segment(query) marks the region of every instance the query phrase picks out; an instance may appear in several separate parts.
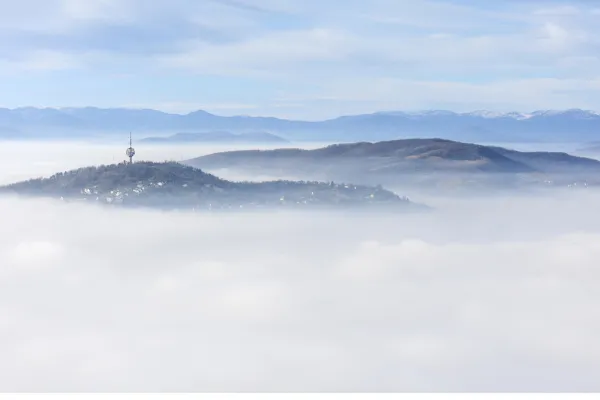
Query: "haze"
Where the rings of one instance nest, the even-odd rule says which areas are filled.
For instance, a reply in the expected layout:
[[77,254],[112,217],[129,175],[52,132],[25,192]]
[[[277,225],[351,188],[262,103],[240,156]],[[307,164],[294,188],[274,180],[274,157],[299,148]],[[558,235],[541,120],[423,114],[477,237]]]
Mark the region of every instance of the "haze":
[[[0,142],[0,157],[4,171],[0,175],[0,185],[27,179],[39,177],[71,169],[85,167],[91,165],[119,163],[125,159],[124,148],[127,143],[127,138],[121,143],[105,138],[98,142],[85,141],[70,141],[36,142],[26,141]],[[292,145],[281,145],[239,146],[235,147],[219,144],[208,146],[190,144],[182,145],[167,145],[159,146],[150,144],[136,143],[136,150],[143,155],[143,159],[149,161],[182,160],[216,152],[240,149],[262,149],[292,147]],[[323,145],[307,143],[303,148],[314,148]]]
[[[0,391],[542,391],[600,391],[599,301],[600,216],[596,211],[600,194],[589,190],[556,192],[542,197],[507,196],[487,198],[434,198],[396,191],[437,207],[433,213],[402,215],[380,214],[314,213],[193,214],[122,210],[41,200],[0,198]],[[1,143],[1,184],[67,169],[122,158],[123,148],[80,144]],[[177,159],[209,153],[215,149],[169,147],[144,153],[139,145],[139,156],[145,159]]]

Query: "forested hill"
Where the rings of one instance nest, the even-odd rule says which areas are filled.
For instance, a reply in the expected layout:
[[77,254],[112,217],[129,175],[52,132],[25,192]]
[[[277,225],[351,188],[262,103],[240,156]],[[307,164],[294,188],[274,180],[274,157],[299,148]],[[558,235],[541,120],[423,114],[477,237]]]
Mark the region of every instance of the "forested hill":
[[408,200],[380,187],[318,182],[275,181],[258,183],[234,182],[222,179],[192,167],[173,162],[158,163],[148,162],[139,162],[132,164],[117,164],[83,168],[54,175],[48,178],[39,178],[17,183],[0,188],[0,192],[39,197],[48,197],[132,206],[149,206],[163,208],[227,209],[275,208],[362,207],[390,206],[401,209],[413,204]]
[[210,169],[250,167],[267,171],[277,169],[292,173],[304,170],[319,169],[350,168],[364,171],[427,172],[502,172],[506,173],[600,171],[600,161],[556,152],[523,152],[497,147],[466,143],[442,139],[404,139],[400,140],[377,142],[363,142],[332,145],[312,150],[290,149],[233,151],[212,154],[185,161],[189,165]]

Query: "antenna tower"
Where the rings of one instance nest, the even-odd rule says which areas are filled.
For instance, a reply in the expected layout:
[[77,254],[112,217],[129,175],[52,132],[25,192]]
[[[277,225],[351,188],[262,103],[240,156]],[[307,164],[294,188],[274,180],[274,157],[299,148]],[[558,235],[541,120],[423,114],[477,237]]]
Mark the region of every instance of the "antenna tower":
[[132,164],[133,162],[133,158],[135,154],[135,150],[132,146],[132,140],[131,131],[130,134],[129,146],[126,151],[127,158],[128,156],[129,158],[129,164]]

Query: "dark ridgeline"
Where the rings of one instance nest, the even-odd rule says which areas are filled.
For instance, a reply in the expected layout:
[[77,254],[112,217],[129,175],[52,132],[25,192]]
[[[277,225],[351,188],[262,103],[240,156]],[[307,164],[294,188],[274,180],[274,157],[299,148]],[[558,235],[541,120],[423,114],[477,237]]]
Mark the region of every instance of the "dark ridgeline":
[[326,207],[340,208],[355,207],[390,207],[400,210],[407,209],[414,204],[408,200],[380,187],[372,187],[356,185],[316,182],[277,181],[256,183],[246,182],[234,182],[222,179],[192,167],[173,162],[156,163],[150,162],[137,162],[132,164],[124,164],[94,166],[56,174],[48,178],[39,178],[13,184],[0,188],[2,192],[29,196],[61,198],[65,200],[82,200],[101,203],[118,204],[124,206],[143,206],[163,208],[206,209],[247,209],[290,208],[307,209]]
[[359,163],[366,162],[378,169],[385,169],[397,166],[416,170],[433,171],[442,168],[454,167],[466,171],[499,172],[546,172],[550,170],[561,170],[594,169],[600,171],[600,161],[575,156],[559,152],[523,152],[497,147],[458,142],[444,139],[402,139],[392,141],[374,142],[364,142],[332,145],[312,150],[292,149],[258,150],[244,150],[216,153],[185,161],[189,164],[213,168],[229,167],[243,163],[254,165],[268,164],[274,161],[290,162],[299,161],[317,166],[338,162],[351,161]]
[[232,171],[265,174],[277,172],[282,175],[305,177],[309,179],[323,179],[346,180],[351,178],[353,182],[368,184],[382,183],[386,185],[413,182],[443,183],[455,178],[493,185],[507,185],[558,182],[562,185],[578,181],[600,184],[600,161],[559,152],[522,152],[494,146],[487,146],[440,139],[403,139],[391,141],[338,144],[312,150],[290,149],[233,151],[212,154],[185,161],[186,164],[212,171],[226,168]]

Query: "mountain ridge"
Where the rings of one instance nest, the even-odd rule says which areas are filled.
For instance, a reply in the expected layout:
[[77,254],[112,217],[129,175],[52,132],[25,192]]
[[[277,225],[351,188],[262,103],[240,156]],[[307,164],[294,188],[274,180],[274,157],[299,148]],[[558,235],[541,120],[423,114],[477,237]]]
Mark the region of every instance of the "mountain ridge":
[[150,109],[81,107],[48,108],[22,107],[14,109],[0,108],[0,127],[12,132],[22,132],[21,137],[36,137],[40,138],[61,135],[65,137],[84,136],[93,132],[114,135],[132,130],[138,132],[166,132],[212,130],[225,130],[237,133],[252,131],[269,131],[288,140],[335,141],[354,141],[363,140],[376,141],[418,136],[429,138],[438,137],[455,140],[470,141],[596,141],[600,135],[600,114],[594,111],[577,109],[557,110],[540,110],[528,113],[511,112],[503,113],[488,111],[457,112],[441,110],[428,110],[419,112],[397,111],[386,111],[367,114],[349,115],[318,121],[291,120],[273,117],[221,116],[199,110],[184,114],[168,113]]
[[0,112],[7,112],[19,115],[35,114],[42,111],[46,111],[52,113],[61,112],[70,115],[76,115],[82,111],[107,113],[108,112],[129,112],[140,113],[147,112],[161,114],[169,116],[189,116],[200,115],[227,118],[237,117],[242,118],[257,118],[283,120],[295,122],[322,122],[349,117],[375,115],[407,115],[420,116],[443,115],[448,116],[452,115],[475,116],[479,116],[489,118],[496,118],[511,117],[515,118],[526,117],[536,117],[552,115],[571,114],[578,114],[582,116],[600,116],[600,112],[592,110],[579,108],[557,109],[540,109],[529,112],[523,112],[514,110],[505,112],[487,110],[485,109],[469,111],[455,111],[443,109],[425,109],[413,111],[403,110],[398,110],[380,111],[368,113],[350,114],[345,114],[334,117],[316,120],[290,119],[272,116],[259,116],[239,115],[223,116],[200,109],[187,112],[170,112],[149,108],[123,107],[97,107],[93,106],[71,107],[45,107],[26,106],[13,108],[5,107],[0,107]]
[[[370,142],[362,142],[335,144],[311,150],[297,149],[247,150],[228,151],[212,154],[185,161],[189,162],[226,157],[251,156],[258,155],[265,157],[281,155],[308,155],[312,161],[318,161],[318,157],[352,157],[356,158],[375,157],[394,157],[408,159],[423,159],[431,157],[454,161],[476,161],[487,157],[492,161],[504,162],[510,160],[516,163],[523,163],[526,157],[545,157],[554,161],[568,161],[600,169],[600,161],[583,157],[574,156],[564,152],[554,152],[536,151],[532,152],[512,150],[498,146],[488,146],[477,144],[460,142],[441,138],[426,139],[421,137],[413,139],[401,139],[388,141]],[[523,168],[523,171],[536,171],[536,168]]]
[[574,177],[595,180],[600,174],[600,161],[559,152],[522,152],[501,147],[459,142],[440,138],[430,139],[418,138],[376,142],[360,142],[331,145],[312,150],[294,149],[259,150],[245,150],[216,153],[184,161],[186,164],[212,171],[221,170],[267,174],[276,171],[281,174],[318,179],[345,179],[353,176],[361,183],[381,183],[387,185],[435,177],[439,182],[458,177],[470,180],[493,181],[516,181],[526,176],[537,182],[560,181]]

